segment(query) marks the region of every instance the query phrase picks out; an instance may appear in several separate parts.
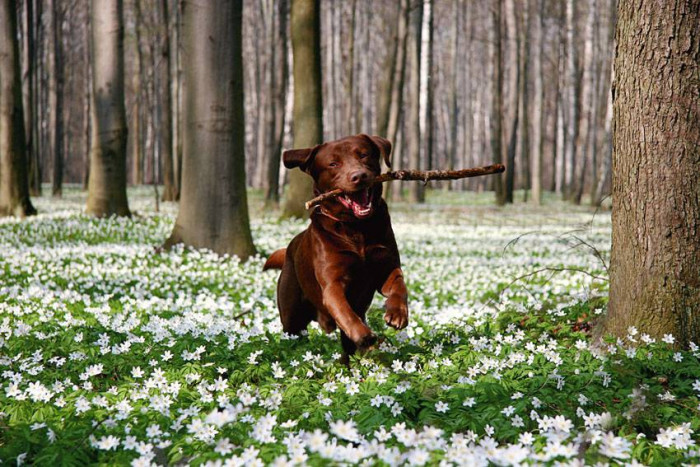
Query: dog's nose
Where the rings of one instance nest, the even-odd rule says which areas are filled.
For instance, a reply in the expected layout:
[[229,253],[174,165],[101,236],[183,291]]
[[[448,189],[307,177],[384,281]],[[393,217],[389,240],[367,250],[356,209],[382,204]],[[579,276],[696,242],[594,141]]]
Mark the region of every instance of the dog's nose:
[[369,175],[367,171],[361,170],[357,170],[359,171],[352,172],[350,175],[350,181],[354,184],[359,184],[365,182],[369,177]]

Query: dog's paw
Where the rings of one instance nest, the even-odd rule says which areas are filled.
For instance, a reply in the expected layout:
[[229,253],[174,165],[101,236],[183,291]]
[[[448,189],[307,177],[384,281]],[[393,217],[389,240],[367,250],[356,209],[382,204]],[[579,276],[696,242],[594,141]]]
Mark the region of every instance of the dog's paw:
[[357,347],[361,350],[367,350],[376,344],[378,339],[376,335],[370,332],[361,338],[356,342]]
[[406,304],[402,302],[396,303],[391,303],[387,300],[386,311],[384,318],[386,324],[396,329],[404,329],[408,324],[408,308]]

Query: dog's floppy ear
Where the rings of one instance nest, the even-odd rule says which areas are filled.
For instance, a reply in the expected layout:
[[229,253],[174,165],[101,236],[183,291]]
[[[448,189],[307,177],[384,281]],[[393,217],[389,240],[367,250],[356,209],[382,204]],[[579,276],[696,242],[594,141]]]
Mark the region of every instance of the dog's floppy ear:
[[391,168],[391,157],[392,145],[390,141],[382,137],[378,136],[371,136],[363,135],[371,140],[374,145],[378,148],[383,159],[387,167]]
[[284,166],[288,169],[292,169],[298,167],[303,171],[306,171],[317,151],[319,146],[316,146],[311,148],[295,149],[284,151],[282,157]]

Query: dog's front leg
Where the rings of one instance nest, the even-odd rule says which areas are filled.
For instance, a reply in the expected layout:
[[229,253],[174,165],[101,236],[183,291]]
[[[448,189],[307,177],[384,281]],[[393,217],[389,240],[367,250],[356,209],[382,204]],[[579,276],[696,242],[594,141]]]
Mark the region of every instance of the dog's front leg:
[[365,348],[370,346],[376,342],[376,337],[369,328],[363,321],[354,311],[348,302],[345,293],[345,287],[341,281],[330,281],[326,283],[319,282],[322,288],[322,296],[323,304],[342,332],[353,342],[360,348]]
[[380,293],[387,298],[386,303],[386,312],[384,317],[385,321],[388,325],[397,329],[402,329],[406,327],[408,323],[407,289],[403,278],[403,274],[401,268],[395,268],[389,275],[381,288]]

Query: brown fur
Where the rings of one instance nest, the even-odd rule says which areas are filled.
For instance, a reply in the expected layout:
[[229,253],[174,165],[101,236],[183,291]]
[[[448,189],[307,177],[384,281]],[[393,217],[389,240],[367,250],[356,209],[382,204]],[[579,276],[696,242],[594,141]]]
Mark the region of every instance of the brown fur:
[[[381,184],[372,186],[372,181],[380,172],[380,159],[390,162],[391,143],[383,138],[358,134],[311,148],[286,151],[282,157],[287,168],[298,167],[313,177],[315,192],[320,193],[339,188],[349,192],[363,193],[366,189],[371,203],[371,213],[366,215],[361,208],[360,215],[336,198],[325,201],[312,212],[310,226],[293,239],[287,248],[275,251],[266,262],[265,269],[282,268],[278,284],[278,306],[284,331],[291,334],[300,334],[313,319],[328,333],[340,328],[342,345],[346,358],[358,348],[366,348],[376,342],[376,337],[365,322],[365,315],[376,291],[387,297],[385,323],[400,330],[408,324],[407,292],[400,266],[400,259],[390,220],[387,206],[381,196]],[[361,206],[367,206],[365,198],[361,198]]]

